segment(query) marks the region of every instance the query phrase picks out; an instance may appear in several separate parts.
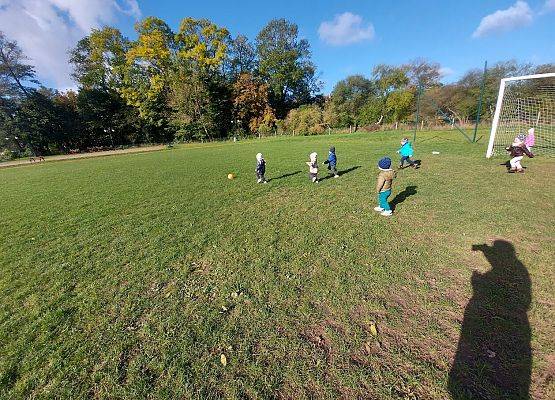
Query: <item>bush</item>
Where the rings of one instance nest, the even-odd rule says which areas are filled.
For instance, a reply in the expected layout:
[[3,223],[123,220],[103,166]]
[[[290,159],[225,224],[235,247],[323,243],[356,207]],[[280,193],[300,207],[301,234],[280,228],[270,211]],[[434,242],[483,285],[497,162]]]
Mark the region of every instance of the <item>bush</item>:
[[304,105],[296,109],[291,110],[288,114],[285,123],[288,131],[295,134],[308,135],[314,135],[323,133],[325,129],[323,122],[323,116],[322,109],[316,105]]

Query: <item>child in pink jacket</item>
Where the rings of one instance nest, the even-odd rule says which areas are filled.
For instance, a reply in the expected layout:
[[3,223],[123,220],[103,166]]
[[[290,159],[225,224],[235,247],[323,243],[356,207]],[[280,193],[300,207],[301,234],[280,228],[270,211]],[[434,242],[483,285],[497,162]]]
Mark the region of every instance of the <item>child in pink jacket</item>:
[[535,144],[535,128],[531,128],[528,130],[528,134],[526,137],[524,141],[524,145],[528,148],[529,151],[531,151],[531,149]]

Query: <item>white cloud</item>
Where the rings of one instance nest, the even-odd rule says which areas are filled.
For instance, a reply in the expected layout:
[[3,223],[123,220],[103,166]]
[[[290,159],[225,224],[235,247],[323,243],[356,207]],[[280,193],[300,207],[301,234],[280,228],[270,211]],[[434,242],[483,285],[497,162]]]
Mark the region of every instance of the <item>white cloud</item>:
[[492,33],[504,32],[528,25],[533,21],[533,14],[531,9],[527,3],[519,0],[512,6],[504,10],[499,10],[491,14],[484,17],[481,21],[478,27],[474,32],[472,36],[475,38],[482,37]]
[[71,67],[68,62],[68,50],[75,46],[76,42],[88,33],[92,29],[117,22],[118,17],[122,16],[140,18],[140,10],[136,0],[4,0],[0,0],[0,28],[11,40],[16,40],[36,68],[39,78],[51,81],[57,88],[74,87],[74,82],[70,79]]
[[544,6],[544,11],[555,11],[555,0],[546,0]]
[[448,76],[453,75],[455,71],[452,68],[448,67],[442,67],[439,69],[439,73],[442,79]]
[[375,34],[374,28],[371,23],[363,24],[363,20],[361,16],[348,12],[334,16],[333,21],[326,21],[322,22],[318,30],[320,39],[329,44],[337,46],[345,45],[373,39]]

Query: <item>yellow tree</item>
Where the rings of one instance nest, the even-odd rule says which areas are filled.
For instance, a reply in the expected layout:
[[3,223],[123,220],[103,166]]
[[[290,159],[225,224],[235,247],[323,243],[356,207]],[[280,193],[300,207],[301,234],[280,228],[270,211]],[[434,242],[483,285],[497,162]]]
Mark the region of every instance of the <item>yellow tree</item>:
[[138,34],[138,38],[126,53],[126,69],[124,86],[121,90],[121,94],[128,104],[135,106],[139,111],[140,115],[150,123],[160,127],[166,124],[166,98],[169,88],[169,81],[173,64],[173,55],[175,51],[174,35],[170,28],[163,20],[153,17],[148,17],[136,24],[135,28]]
[[228,30],[224,28],[219,27],[208,20],[204,19],[197,20],[189,17],[185,18],[181,21],[179,31],[175,36],[176,45],[179,49],[176,56],[182,61],[186,62],[191,68],[203,70],[219,67],[223,62],[225,58],[227,50],[227,45],[230,39]]
[[179,137],[185,139],[192,138],[201,139],[225,134],[231,120],[229,98],[229,89],[221,74],[221,68],[226,56],[229,33],[227,29],[219,27],[206,19],[197,20],[192,18],[184,18],[180,25],[179,32],[175,35],[176,57],[176,68],[172,72],[169,103],[172,110],[172,124],[176,127]]

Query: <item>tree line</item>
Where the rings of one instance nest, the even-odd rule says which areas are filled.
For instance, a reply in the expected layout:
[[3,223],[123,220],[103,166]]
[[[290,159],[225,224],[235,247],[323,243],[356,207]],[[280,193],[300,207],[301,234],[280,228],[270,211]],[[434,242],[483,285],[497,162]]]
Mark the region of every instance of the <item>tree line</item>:
[[[176,32],[158,17],[147,17],[135,25],[136,39],[132,41],[112,26],[93,30],[70,50],[69,57],[78,90],[63,93],[43,86],[37,79],[34,68],[19,46],[0,31],[0,158],[85,151],[146,143],[165,143],[175,141],[209,140],[237,136],[262,135],[279,133],[316,134],[335,128],[370,129],[412,120],[416,109],[416,98],[423,92],[430,102],[421,101],[421,117],[431,124],[446,123],[444,115],[463,124],[475,119],[476,103],[482,80],[481,69],[468,71],[458,82],[446,85],[440,83],[441,73],[439,64],[420,59],[398,66],[382,64],[374,67],[369,76],[352,75],[337,83],[329,96],[322,95],[316,67],[312,61],[309,43],[299,37],[297,25],[284,19],[273,19],[260,31],[253,42],[243,35],[232,37],[227,29],[205,19],[183,18]],[[502,77],[533,72],[553,71],[553,64],[536,66],[509,61],[496,64],[489,70],[485,84],[484,104],[494,104],[499,81]],[[492,108],[485,106],[482,118],[491,116]]]

